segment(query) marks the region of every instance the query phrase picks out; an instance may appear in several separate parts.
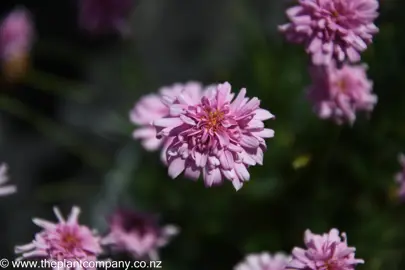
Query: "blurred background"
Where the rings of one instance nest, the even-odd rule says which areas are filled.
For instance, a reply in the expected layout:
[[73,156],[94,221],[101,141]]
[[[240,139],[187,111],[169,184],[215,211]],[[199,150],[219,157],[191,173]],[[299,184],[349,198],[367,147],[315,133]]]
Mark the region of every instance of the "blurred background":
[[[161,0],[136,1],[129,20],[130,32],[123,37],[117,34],[95,35],[82,30],[78,24],[78,1],[3,1],[0,6],[3,18],[18,5],[31,11],[37,35],[30,56],[31,64],[18,79],[9,80],[3,73],[0,90],[0,160],[9,164],[11,181],[18,186],[18,193],[1,198],[0,253],[3,257],[14,258],[13,245],[30,242],[38,228],[30,221],[33,216],[55,220],[51,206],[58,205],[67,215],[74,204],[82,208],[81,221],[103,232],[107,229],[105,217],[121,205],[161,214],[162,224],[177,224],[182,232],[166,247],[161,250],[163,269],[182,270],[229,270],[248,253],[264,251],[289,253],[294,246],[303,246],[303,232],[308,228],[318,234],[335,227],[348,233],[349,245],[357,248],[356,256],[367,261],[357,269],[372,270],[405,268],[405,207],[396,197],[397,188],[392,177],[400,170],[397,153],[405,151],[405,33],[404,1],[394,0],[381,1],[381,15],[377,21],[380,30],[373,45],[362,55],[380,101],[370,117],[359,116],[353,127],[341,126],[317,119],[304,95],[304,89],[310,82],[307,70],[308,59],[301,46],[288,45],[277,31],[277,26],[285,21],[284,10],[293,1],[271,0],[223,0],[219,1]],[[235,91],[246,86],[249,97],[258,96],[262,101],[262,107],[276,115],[276,120],[267,121],[266,125],[275,130],[275,139],[269,139],[263,166],[250,168],[251,180],[237,193],[230,183],[211,189],[204,188],[202,180],[195,182],[182,178],[171,180],[157,153],[148,153],[131,136],[134,127],[129,120],[129,111],[141,95],[157,91],[160,86],[195,80],[207,83],[230,81]]]

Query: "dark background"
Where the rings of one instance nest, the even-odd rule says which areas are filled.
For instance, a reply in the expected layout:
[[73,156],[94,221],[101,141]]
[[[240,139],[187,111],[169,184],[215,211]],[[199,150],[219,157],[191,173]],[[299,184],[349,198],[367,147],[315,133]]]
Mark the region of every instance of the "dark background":
[[[231,269],[246,253],[264,251],[290,251],[295,246],[302,246],[304,229],[310,228],[314,233],[323,233],[334,227],[347,232],[349,245],[357,247],[357,257],[365,259],[366,264],[357,268],[366,270],[405,269],[405,207],[395,197],[396,187],[393,177],[400,169],[397,159],[398,152],[405,151],[405,33],[404,1],[389,0],[381,2],[381,15],[377,21],[380,31],[373,44],[363,55],[379,101],[369,120],[361,114],[353,127],[340,127],[317,118],[304,96],[304,88],[310,83],[307,71],[308,59],[301,46],[288,45],[277,31],[277,25],[285,22],[284,11],[290,1],[272,0],[209,0],[201,1],[179,0],[138,0],[131,19],[132,34],[127,40],[117,36],[95,37],[85,33],[77,27],[77,3],[73,1],[37,1],[1,1],[1,10],[3,17],[17,5],[23,5],[33,13],[37,30],[37,40],[32,52],[32,67],[23,81],[13,84],[2,81],[0,89],[0,158],[9,164],[11,179],[18,187],[18,194],[1,198],[0,256],[13,259],[13,245],[30,242],[39,229],[30,221],[33,216],[55,220],[51,206],[59,205],[64,214],[68,214],[72,205],[79,205],[83,210],[81,221],[104,232],[106,228],[105,217],[120,204],[162,214],[162,222],[176,224],[182,228],[181,234],[162,250],[163,269],[184,270]],[[160,86],[190,80],[198,80],[207,83],[229,81],[236,91],[245,86],[250,97],[257,96],[262,100],[262,106],[277,116],[266,124],[275,130],[275,138],[269,140],[263,167],[250,168],[251,180],[237,193],[229,182],[218,188],[205,189],[201,180],[196,183],[182,178],[171,180],[160,162],[158,153],[147,153],[131,136],[134,127],[129,121],[128,114],[135,101],[143,94],[156,91]],[[307,157],[310,161],[301,168],[293,168],[294,161]]]

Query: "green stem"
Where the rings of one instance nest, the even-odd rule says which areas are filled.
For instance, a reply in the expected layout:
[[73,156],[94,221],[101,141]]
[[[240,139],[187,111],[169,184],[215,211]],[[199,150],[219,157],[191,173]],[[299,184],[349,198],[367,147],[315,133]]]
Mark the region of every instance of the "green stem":
[[46,136],[63,146],[70,152],[78,157],[91,166],[97,169],[103,170],[109,166],[112,162],[104,154],[91,148],[85,143],[81,142],[81,139],[67,129],[50,120],[25,106],[21,101],[4,96],[0,96],[0,109],[1,109],[13,115],[25,120],[33,125]]
[[83,85],[52,74],[47,73],[42,71],[31,69],[24,77],[25,82],[29,85],[37,88],[44,91],[51,92],[60,96],[66,98],[66,97],[80,103],[85,103],[90,100],[90,96],[87,90],[89,88],[85,85]]

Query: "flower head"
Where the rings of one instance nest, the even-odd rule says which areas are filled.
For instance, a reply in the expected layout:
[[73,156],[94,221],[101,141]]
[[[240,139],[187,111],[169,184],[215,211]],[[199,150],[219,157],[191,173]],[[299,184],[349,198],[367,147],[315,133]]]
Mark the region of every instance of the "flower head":
[[153,260],[158,260],[158,248],[165,246],[173,236],[178,233],[178,228],[170,224],[160,228],[155,217],[132,211],[120,209],[110,218],[110,233],[101,241],[105,245],[110,245],[115,249],[121,251],[125,251],[132,255],[134,258],[139,259],[148,257]]
[[33,24],[29,12],[22,8],[17,8],[10,13],[2,22],[0,26],[0,55],[5,75],[10,78],[18,77],[25,72],[26,68],[27,68],[30,51],[34,40],[34,33]]
[[258,254],[251,254],[246,256],[245,260],[234,267],[234,270],[284,270],[287,264],[291,258],[285,254],[280,252],[273,255],[265,252]]
[[373,35],[377,33],[378,29],[373,22],[378,16],[377,10],[379,6],[378,0],[298,0],[298,4],[288,9],[286,13],[290,22],[279,27],[289,41],[296,43],[304,43],[306,47],[306,51],[312,56],[312,62],[317,65],[322,64],[330,64],[334,59],[338,62],[343,62],[346,58],[351,62],[356,62],[360,60],[360,52],[364,51],[372,41]]
[[118,32],[125,35],[129,30],[127,19],[128,20],[133,6],[134,0],[80,0],[79,9],[79,23],[82,28],[91,33],[96,35],[103,34],[109,34],[114,32]]
[[398,196],[402,199],[404,199],[405,197],[405,155],[401,154],[400,154],[398,158],[399,162],[401,166],[401,170],[400,172],[396,174],[395,179],[396,181],[400,186],[398,193]]
[[306,270],[354,270],[357,264],[363,264],[364,260],[355,258],[355,247],[348,247],[346,234],[342,233],[340,238],[338,229],[331,229],[330,232],[322,235],[312,234],[308,229],[305,233],[304,241],[306,246],[305,250],[301,248],[294,248],[292,252],[293,260],[287,264],[286,269],[291,270],[297,269]]
[[58,208],[54,207],[54,212],[58,219],[58,223],[52,223],[48,221],[36,218],[32,219],[34,223],[44,229],[41,232],[37,233],[34,240],[28,244],[16,247],[16,253],[23,255],[18,259],[27,258],[45,258],[49,260],[60,261],[66,260],[69,261],[94,261],[102,251],[100,243],[100,238],[93,233],[87,226],[80,225],[78,222],[78,217],[80,213],[80,209],[77,207],[73,207],[72,211],[67,220],[64,219]]
[[133,138],[142,140],[142,145],[146,150],[153,151],[161,148],[165,141],[166,140],[156,138],[156,130],[152,123],[155,120],[165,117],[169,115],[169,109],[162,101],[163,97],[167,97],[174,98],[184,91],[188,95],[194,100],[200,99],[204,90],[202,85],[197,82],[188,82],[186,83],[178,83],[160,88],[158,94],[150,94],[143,97],[138,101],[130,112],[130,120],[139,127],[133,133]]
[[170,116],[154,121],[159,137],[172,140],[165,151],[169,174],[173,179],[180,175],[183,171],[187,177],[197,180],[202,172],[206,187],[222,183],[224,178],[230,180],[237,191],[250,177],[247,167],[263,163],[263,152],[266,148],[265,138],[270,138],[274,136],[274,130],[264,128],[263,120],[274,118],[272,114],[266,110],[260,108],[260,101],[256,98],[250,99],[245,97],[246,90],[242,89],[234,101],[232,101],[234,96],[231,92],[231,86],[228,82],[212,88],[204,93],[203,97],[198,100],[194,100],[184,93],[180,94],[174,99],[166,97],[166,104],[170,109]]
[[[7,164],[4,163],[0,165],[0,185],[1,185],[5,184],[8,180],[8,173],[7,175],[8,168]],[[16,192],[17,190],[15,186],[11,185],[7,186],[1,186],[0,189],[0,196],[3,196],[11,194]]]
[[377,96],[372,93],[373,84],[367,77],[365,65],[354,66],[344,65],[341,69],[337,69],[334,64],[329,66],[313,66],[310,71],[313,83],[308,90],[308,97],[313,104],[315,111],[321,119],[333,119],[339,124],[346,122],[354,123],[357,111],[362,111],[371,112],[377,102]]

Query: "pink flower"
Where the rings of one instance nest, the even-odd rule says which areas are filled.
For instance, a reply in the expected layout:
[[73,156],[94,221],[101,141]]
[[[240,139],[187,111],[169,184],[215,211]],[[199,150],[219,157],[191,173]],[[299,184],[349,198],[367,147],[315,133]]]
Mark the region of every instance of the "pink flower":
[[34,39],[34,33],[33,24],[29,12],[22,8],[17,8],[9,14],[2,22],[0,26],[0,53],[3,75],[8,81],[16,81],[25,75],[29,65],[30,53]]
[[32,219],[34,223],[44,229],[36,234],[35,238],[31,243],[21,246],[17,246],[15,250],[17,254],[22,254],[22,257],[18,258],[19,260],[25,258],[44,258],[48,260],[61,261],[95,261],[97,257],[102,251],[100,244],[100,238],[93,233],[88,227],[78,224],[78,217],[80,213],[80,209],[77,207],[73,207],[70,215],[67,220],[63,218],[58,208],[54,207],[54,212],[58,219],[58,223],[52,223],[48,221],[36,218]]
[[114,214],[110,220],[110,233],[101,241],[105,245],[109,245],[119,251],[125,251],[132,255],[136,259],[144,259],[148,257],[152,260],[158,260],[158,248],[165,246],[171,239],[174,235],[178,234],[178,228],[172,225],[167,225],[163,227],[160,227],[154,217],[141,213],[125,210],[119,210]]
[[330,64],[334,58],[337,62],[343,62],[346,58],[351,62],[356,62],[360,60],[360,52],[364,51],[372,41],[373,35],[377,33],[378,29],[373,22],[378,16],[377,10],[379,6],[378,0],[298,0],[298,4],[288,9],[286,13],[290,22],[279,27],[289,41],[296,43],[305,44],[306,50],[312,57],[312,61],[315,65],[326,64]]
[[401,170],[400,172],[396,174],[395,179],[396,181],[400,186],[398,193],[398,196],[402,199],[404,199],[405,197],[405,155],[401,154],[400,154],[398,158],[399,162],[401,166]]
[[30,14],[24,8],[18,8],[13,11],[5,18],[1,24],[0,29],[0,54],[3,61],[7,61],[15,57],[19,57],[22,55],[27,55],[31,49],[33,41],[34,36],[34,32],[33,25]]
[[242,89],[234,101],[230,101],[235,97],[231,92],[231,87],[230,83],[224,83],[205,92],[202,98],[198,100],[192,99],[186,94],[181,94],[174,99],[169,97],[165,97],[165,103],[170,109],[170,116],[154,121],[158,131],[158,137],[172,140],[167,148],[166,154],[169,175],[173,178],[178,177],[183,171],[187,177],[197,180],[202,172],[206,187],[222,183],[224,178],[231,180],[236,190],[241,188],[244,181],[248,181],[250,177],[248,167],[258,164],[262,165],[263,159],[263,152],[266,148],[265,138],[270,138],[274,136],[274,130],[264,128],[263,121],[274,117],[269,111],[259,108],[260,102],[257,98],[249,99],[245,97],[246,89]]
[[362,111],[371,112],[378,100],[376,95],[372,94],[373,83],[367,77],[365,65],[354,66],[344,65],[341,69],[337,69],[334,65],[326,66],[318,66],[312,67],[310,71],[313,83],[308,90],[308,97],[314,106],[314,110],[319,117],[323,119],[333,119],[339,124],[346,122],[353,124],[356,118],[356,111]]
[[355,247],[348,247],[346,234],[342,233],[340,238],[338,229],[331,229],[330,232],[322,235],[312,234],[308,229],[305,233],[304,240],[306,246],[305,250],[301,248],[294,248],[292,252],[293,259],[288,264],[286,268],[290,270],[296,269],[307,270],[354,270],[357,264],[363,264],[365,260],[359,259],[355,259]]
[[189,82],[185,83],[178,83],[160,88],[158,94],[150,94],[143,97],[138,101],[130,112],[130,120],[136,125],[140,127],[133,132],[133,138],[142,140],[142,144],[145,149],[149,151],[154,151],[160,149],[165,140],[156,138],[156,130],[152,123],[154,121],[169,115],[169,108],[162,102],[162,98],[166,96],[173,98],[175,97],[184,91],[188,96],[194,100],[200,99],[204,90],[202,85],[197,82]]
[[[8,176],[7,172],[8,170],[8,166],[4,163],[0,165],[0,185],[1,185],[5,184],[8,180]],[[3,196],[11,194],[16,192],[17,190],[17,188],[15,186],[11,185],[7,186],[1,186],[0,189],[0,196]]]
[[82,28],[91,33],[96,35],[103,34],[109,34],[114,32],[118,32],[122,34],[127,34],[129,31],[128,20],[135,0],[79,0],[79,23]]
[[291,259],[290,257],[283,253],[279,252],[272,255],[266,252],[259,254],[251,254],[246,256],[245,260],[234,267],[234,270],[284,270],[287,264]]

